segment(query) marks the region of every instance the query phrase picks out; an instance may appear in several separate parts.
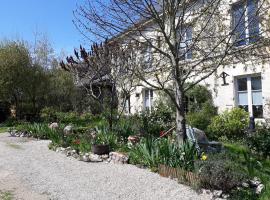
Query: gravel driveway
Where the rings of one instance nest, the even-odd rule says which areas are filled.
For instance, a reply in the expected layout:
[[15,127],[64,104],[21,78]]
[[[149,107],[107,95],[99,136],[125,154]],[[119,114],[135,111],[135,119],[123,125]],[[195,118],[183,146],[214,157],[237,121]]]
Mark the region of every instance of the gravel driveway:
[[113,200],[117,199],[124,200],[165,200],[169,199],[188,200],[209,200],[209,196],[199,195],[187,186],[181,185],[170,179],[161,177],[157,174],[149,172],[148,170],[140,169],[132,165],[123,165],[100,163],[86,163],[78,161],[72,158],[68,158],[62,154],[48,150],[47,146],[50,141],[38,141],[21,138],[13,138],[8,136],[8,134],[0,134],[0,191],[11,191],[15,199],[36,200],[48,199],[71,200]]

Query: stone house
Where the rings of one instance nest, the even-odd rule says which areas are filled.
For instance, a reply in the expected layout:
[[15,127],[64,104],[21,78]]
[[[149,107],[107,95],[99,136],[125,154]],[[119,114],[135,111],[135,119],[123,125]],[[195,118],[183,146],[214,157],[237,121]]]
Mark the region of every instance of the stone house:
[[[270,62],[267,60],[252,60],[247,59],[243,62],[233,62],[219,68],[209,77],[201,82],[199,83],[208,87],[212,92],[214,103],[218,108],[219,112],[236,107],[241,107],[250,113],[250,117],[254,117],[256,119],[270,119]],[[263,37],[267,38],[267,31],[261,34],[261,33],[265,28],[265,24],[270,22],[268,17],[262,18],[257,17],[254,9],[256,9],[258,5],[257,1],[251,0],[242,1],[234,0],[229,1],[225,1],[223,10],[224,14],[229,16],[229,20],[223,23],[232,24],[240,21],[240,25],[235,30],[238,35],[238,41],[235,45],[236,48],[243,48],[256,42],[256,37]],[[149,86],[142,84],[137,86],[124,102],[127,114],[131,113],[132,114],[145,110],[151,110],[156,99],[160,98],[160,93]],[[188,27],[185,34],[186,40],[192,41],[194,27]],[[153,57],[151,49],[144,52],[143,59],[150,59]],[[193,52],[189,51],[184,58],[186,60],[193,60]],[[243,14],[245,20],[241,21],[239,17],[239,13]],[[250,18],[256,19],[252,23],[248,23]]]

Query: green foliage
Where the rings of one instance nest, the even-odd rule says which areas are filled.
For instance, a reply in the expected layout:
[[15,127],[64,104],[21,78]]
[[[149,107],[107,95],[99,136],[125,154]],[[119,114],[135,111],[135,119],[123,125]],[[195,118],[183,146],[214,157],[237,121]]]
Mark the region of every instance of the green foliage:
[[148,137],[143,139],[139,144],[131,148],[130,153],[130,158],[132,163],[137,164],[141,164],[146,166],[152,169],[157,169],[159,164],[164,164],[171,167],[179,167],[191,171],[194,169],[194,163],[197,157],[197,155],[195,147],[189,143],[186,143],[182,145],[179,145],[167,139],[156,140],[152,137]]
[[235,162],[234,162],[232,158],[225,154],[217,154],[213,155],[209,155],[207,160],[205,161],[199,161],[196,163],[196,167],[199,174],[201,178],[201,183],[202,187],[211,189],[222,190],[226,192],[230,192],[231,190],[235,188],[242,183],[243,179],[244,181],[246,177],[246,175],[239,170],[239,165]]
[[247,140],[248,146],[259,155],[263,157],[264,158],[266,158],[270,156],[270,128],[265,126],[261,126],[263,127],[258,126],[255,133],[251,133]]
[[206,102],[201,104],[201,109],[200,109],[195,112],[189,112],[187,115],[187,121],[190,126],[195,127],[201,130],[206,131],[207,131],[207,128],[210,124],[213,117],[217,115],[217,110],[212,103],[213,102],[208,101]]
[[255,189],[245,188],[241,188],[239,189],[235,189],[230,192],[230,196],[229,199],[232,200],[254,200],[259,199],[259,195],[256,194],[254,190]]
[[138,118],[131,116],[133,117],[123,117],[117,122],[113,128],[113,129],[117,134],[123,141],[127,141],[127,139],[130,135],[134,135],[139,133],[140,132],[138,122]]
[[100,127],[96,127],[97,134],[95,140],[94,138],[94,143],[97,144],[104,144],[109,145],[111,150],[113,150],[117,149],[118,145],[118,138],[116,133],[112,131],[106,126],[98,126]]
[[42,109],[40,113],[41,120],[48,123],[51,122],[52,122],[56,121],[57,117],[56,116],[56,112],[54,108],[52,107],[46,107]]
[[15,128],[19,131],[25,131],[31,134],[32,137],[42,139],[48,139],[52,140],[53,143],[58,144],[60,143],[63,136],[62,132],[60,130],[54,129],[48,128],[50,127],[46,124],[40,123],[34,123],[32,124],[28,123],[24,123],[19,125]]
[[[76,102],[75,100],[77,96],[76,88],[74,84],[72,76],[68,73],[55,67],[48,68],[48,65],[56,66],[58,65],[56,59],[50,59],[50,63],[48,62],[49,58],[44,58],[49,55],[49,52],[43,52],[43,59],[40,53],[42,51],[36,52],[31,52],[27,44],[23,41],[5,41],[0,43],[0,96],[1,102],[4,102],[16,109],[16,119],[25,119],[29,121],[39,121],[39,113],[42,108],[46,107],[53,107],[60,111],[67,111],[71,110]],[[43,48],[40,46],[34,50],[43,50],[49,48]]]
[[139,118],[140,130],[146,135],[155,136],[159,136],[161,131],[165,131],[169,129],[173,126],[174,116],[174,114],[170,107],[161,101],[155,103],[157,104],[152,108],[151,112],[147,111],[143,112],[138,116]]
[[55,108],[49,107],[44,107],[46,108],[42,109],[40,114],[42,121],[49,123],[52,122],[58,122],[62,124],[73,124],[81,126],[89,125],[92,121],[93,116],[89,113],[80,114],[76,112],[59,112],[54,109]]
[[238,108],[233,108],[232,110],[228,111],[228,110],[217,116],[213,118],[213,119],[207,130],[208,134],[213,138],[217,139],[222,136],[225,136],[230,139],[240,139],[244,137],[249,124],[249,116],[247,112],[242,109]]
[[204,104],[208,102],[212,107],[212,96],[211,91],[209,91],[207,87],[200,85],[195,85],[194,87],[187,92],[186,96],[188,99],[188,109],[190,113],[194,113],[202,110],[203,106],[204,107],[206,106]]

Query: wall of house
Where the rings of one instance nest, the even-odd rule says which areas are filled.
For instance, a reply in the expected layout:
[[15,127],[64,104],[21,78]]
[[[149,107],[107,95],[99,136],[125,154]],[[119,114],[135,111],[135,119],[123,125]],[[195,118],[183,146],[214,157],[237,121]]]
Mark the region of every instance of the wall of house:
[[[230,109],[237,106],[237,88],[236,81],[237,83],[237,78],[251,76],[261,76],[262,85],[263,109],[263,114],[264,118],[269,119],[270,117],[270,111],[269,107],[270,101],[270,63],[262,64],[256,64],[248,63],[246,64],[237,64],[228,66],[223,68],[219,68],[216,74],[213,75],[201,83],[202,85],[209,86],[212,92],[215,105],[218,107],[219,112],[223,112],[227,109]],[[223,80],[220,76],[223,71],[229,75],[226,78],[227,85],[223,85]]]

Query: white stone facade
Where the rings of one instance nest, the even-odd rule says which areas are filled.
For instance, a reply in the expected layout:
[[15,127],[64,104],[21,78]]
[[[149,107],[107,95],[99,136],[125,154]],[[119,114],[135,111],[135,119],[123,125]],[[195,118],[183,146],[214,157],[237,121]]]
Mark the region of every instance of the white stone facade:
[[[231,108],[245,105],[245,109],[250,112],[250,116],[259,119],[270,119],[270,65],[269,61],[263,62],[262,61],[256,62],[252,62],[246,61],[245,64],[239,63],[231,64],[227,66],[218,68],[215,74],[212,75],[200,83],[200,84],[208,87],[212,92],[214,103],[218,108],[218,112],[222,112]],[[149,90],[152,90],[148,85],[136,87],[134,91],[130,95],[128,106],[128,113],[134,114],[147,109],[153,105],[155,100],[162,97],[159,96],[159,92],[153,90],[153,94],[149,95]],[[229,16],[231,11],[231,6],[239,0],[232,0],[224,3],[224,9],[221,9],[224,14]],[[241,78],[245,82],[246,80],[246,90],[242,89],[240,92],[238,85]],[[224,85],[224,80],[221,76],[222,72],[226,73],[225,83]],[[229,28],[231,21],[230,16],[226,22]],[[260,30],[264,29],[260,21],[260,23]],[[252,88],[254,83],[258,88]],[[257,113],[261,109],[263,113]],[[265,18],[269,21],[268,17]]]

